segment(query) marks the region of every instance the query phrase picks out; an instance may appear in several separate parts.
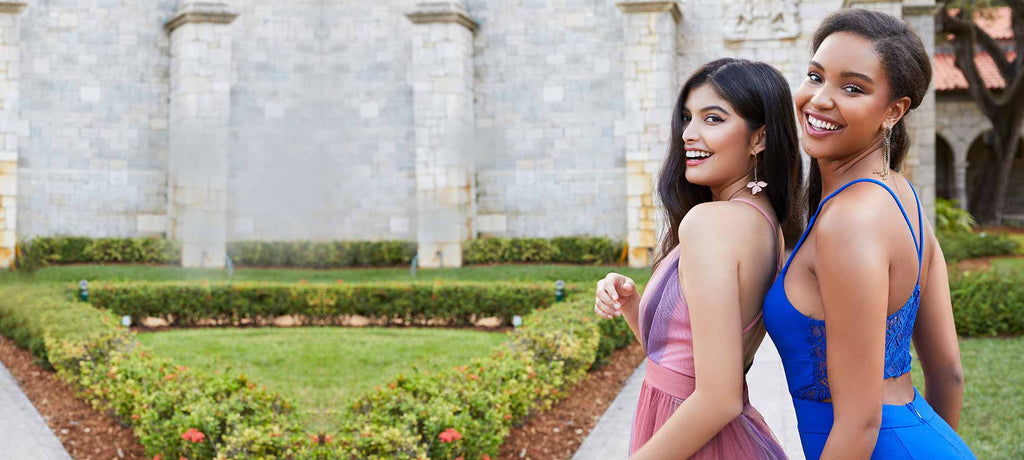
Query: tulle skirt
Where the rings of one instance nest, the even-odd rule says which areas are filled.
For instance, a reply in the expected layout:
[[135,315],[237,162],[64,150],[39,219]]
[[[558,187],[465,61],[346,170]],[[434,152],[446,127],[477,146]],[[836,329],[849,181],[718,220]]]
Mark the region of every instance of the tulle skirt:
[[[638,405],[634,418],[630,443],[630,456],[640,449],[661,427],[695,388],[694,378],[660,366],[648,359]],[[759,412],[750,405],[747,395],[746,385],[744,383],[744,408],[742,414],[728,424],[700,450],[691,458],[698,459],[786,459],[785,453]]]

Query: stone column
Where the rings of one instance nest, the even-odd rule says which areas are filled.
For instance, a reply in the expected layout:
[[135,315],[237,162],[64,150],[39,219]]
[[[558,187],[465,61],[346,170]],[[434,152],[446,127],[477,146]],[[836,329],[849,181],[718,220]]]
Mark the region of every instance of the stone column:
[[[920,106],[911,112],[907,120],[912,143],[906,162],[906,173],[917,191],[927,217],[934,226],[935,220],[936,175],[936,109],[934,85],[930,85]],[[937,10],[934,0],[909,0],[904,2],[902,11],[903,18],[920,36],[930,58],[935,55],[935,29],[934,16]]]
[[17,240],[16,236],[18,155],[18,131],[22,124],[19,115],[19,35],[20,24],[19,13],[27,6],[25,2],[0,1],[0,268],[9,268],[14,260]]
[[457,267],[462,265],[462,241],[474,237],[475,195],[472,141],[474,132],[474,89],[473,38],[478,24],[470,18],[461,1],[420,2],[406,17],[415,24],[412,40],[412,67],[411,72],[415,134],[415,171],[416,181],[418,262],[421,267]]
[[629,246],[629,266],[644,267],[652,263],[651,256],[657,243],[659,228],[662,224],[654,191],[656,177],[668,148],[671,132],[671,119],[678,90],[676,86],[677,26],[681,16],[678,1],[622,1],[616,4],[623,14],[624,54],[623,69],[624,85],[625,127],[627,203],[627,242]]
[[230,96],[232,77],[231,35],[229,25],[237,15],[221,2],[185,0],[175,15],[166,25],[170,38],[170,74],[168,192],[168,236],[182,244],[182,266],[220,268],[225,266],[226,246],[226,214]]

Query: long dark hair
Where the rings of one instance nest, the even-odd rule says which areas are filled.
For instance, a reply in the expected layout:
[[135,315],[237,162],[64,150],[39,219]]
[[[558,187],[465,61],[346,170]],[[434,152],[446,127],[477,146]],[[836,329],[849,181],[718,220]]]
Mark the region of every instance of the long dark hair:
[[765,125],[766,146],[757,163],[757,175],[769,184],[765,191],[780,222],[785,223],[792,215],[793,198],[799,189],[802,167],[798,154],[798,141],[793,101],[787,81],[777,70],[764,63],[726,58],[709,62],[697,70],[682,87],[675,106],[672,121],[672,136],[667,156],[659,175],[657,190],[666,212],[668,224],[654,265],[661,261],[679,242],[676,230],[686,213],[698,204],[712,201],[712,194],[709,187],[689,182],[685,176],[686,167],[683,134],[685,127],[682,119],[685,101],[692,90],[708,83],[719,96],[726,100],[746,122],[750,133]]
[[[911,101],[910,110],[915,109],[921,104],[932,78],[932,66],[927,52],[919,36],[905,22],[890,15],[865,9],[857,8],[833,13],[825,19],[813,35],[812,52],[816,52],[826,37],[838,32],[850,32],[871,41],[884,69],[891,87],[890,101],[908,97]],[[904,117],[892,127],[890,168],[900,172],[911,142]],[[820,170],[816,160],[812,158],[807,189],[808,216],[815,212],[821,200],[822,183]]]

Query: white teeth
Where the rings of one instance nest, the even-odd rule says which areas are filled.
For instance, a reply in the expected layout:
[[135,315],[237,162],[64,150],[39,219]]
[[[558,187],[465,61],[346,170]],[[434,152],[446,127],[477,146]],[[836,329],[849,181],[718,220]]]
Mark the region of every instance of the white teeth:
[[839,128],[838,126],[818,119],[808,114],[808,122],[813,126],[819,129],[830,130],[835,130]]
[[686,151],[686,158],[692,159],[701,158],[706,158],[712,155],[710,152],[702,151]]

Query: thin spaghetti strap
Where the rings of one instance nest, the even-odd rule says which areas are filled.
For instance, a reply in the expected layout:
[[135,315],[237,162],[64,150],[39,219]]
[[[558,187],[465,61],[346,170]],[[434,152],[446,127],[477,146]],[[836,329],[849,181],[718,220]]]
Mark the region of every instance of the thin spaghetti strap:
[[763,308],[748,325],[741,331],[741,335],[746,335],[761,319],[763,315]]
[[762,208],[755,203],[741,198],[738,198],[731,201],[736,201],[745,203],[752,206],[760,212],[765,218],[768,222],[773,232],[773,236],[777,239],[777,230],[775,225],[772,219],[768,213]]
[[918,235],[918,239],[919,243],[917,244],[919,268],[918,273],[918,282],[919,284],[922,267],[923,253],[923,236],[924,232],[923,227],[923,219],[921,205],[919,197],[909,179],[905,178],[914,195],[917,207],[917,211],[919,220]]
[[[778,231],[774,222],[770,216],[765,210],[755,203],[741,198],[738,198],[733,200],[745,203],[750,205],[757,209],[768,222],[772,230],[773,238],[776,242],[778,241]],[[784,243],[780,244],[777,243],[777,252],[776,275],[780,272],[782,262],[784,255],[784,247],[782,247]]]
[[[923,251],[921,246],[923,245],[923,238],[919,244],[917,234],[913,228],[911,222],[900,201],[892,189],[883,183],[873,179],[863,178],[849,182],[830,194],[820,203],[815,212],[809,221],[807,227],[794,248],[782,271],[782,275],[784,278],[793,259],[805,241],[825,204],[832,198],[852,185],[861,182],[869,182],[874,183],[882,187],[892,196],[900,210],[911,233],[915,247],[918,253],[919,263],[919,271],[918,278],[920,278],[920,263]],[[920,213],[920,204],[918,200],[919,221],[923,219]],[[918,199],[915,191],[915,199]]]

